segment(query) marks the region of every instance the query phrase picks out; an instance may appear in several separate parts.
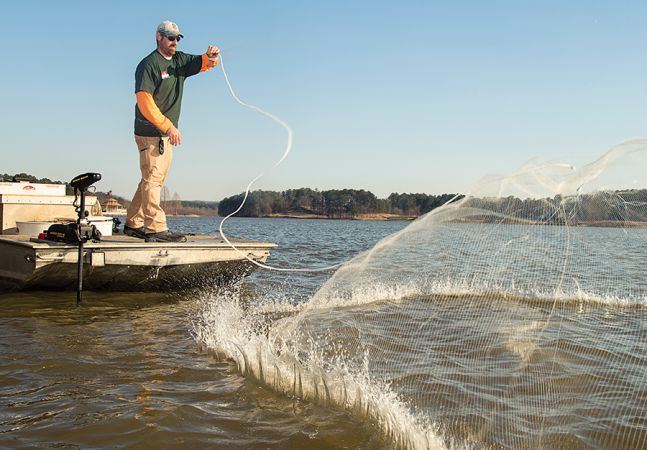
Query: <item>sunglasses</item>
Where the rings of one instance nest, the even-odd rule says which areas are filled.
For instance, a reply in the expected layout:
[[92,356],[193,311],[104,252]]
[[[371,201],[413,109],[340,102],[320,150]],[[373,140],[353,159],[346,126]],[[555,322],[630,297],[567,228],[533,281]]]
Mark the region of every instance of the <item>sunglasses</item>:
[[164,35],[168,40],[172,42],[176,40],[178,41],[176,42],[180,42],[181,38],[180,36],[172,36]]

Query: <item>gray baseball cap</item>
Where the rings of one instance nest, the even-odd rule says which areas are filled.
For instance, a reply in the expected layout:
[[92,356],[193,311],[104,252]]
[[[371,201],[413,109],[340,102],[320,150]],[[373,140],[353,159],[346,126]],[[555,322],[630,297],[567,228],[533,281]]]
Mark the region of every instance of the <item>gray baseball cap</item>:
[[178,36],[184,39],[184,35],[180,32],[178,26],[174,23],[169,21],[161,22],[157,28],[157,32],[166,36],[171,36],[169,37]]

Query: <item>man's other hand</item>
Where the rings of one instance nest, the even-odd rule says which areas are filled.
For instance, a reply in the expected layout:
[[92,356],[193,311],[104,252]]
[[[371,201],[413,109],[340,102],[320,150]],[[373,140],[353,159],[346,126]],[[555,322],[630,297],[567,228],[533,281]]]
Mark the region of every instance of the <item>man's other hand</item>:
[[181,144],[181,135],[178,129],[173,125],[171,125],[166,132],[169,138],[170,144],[176,146]]

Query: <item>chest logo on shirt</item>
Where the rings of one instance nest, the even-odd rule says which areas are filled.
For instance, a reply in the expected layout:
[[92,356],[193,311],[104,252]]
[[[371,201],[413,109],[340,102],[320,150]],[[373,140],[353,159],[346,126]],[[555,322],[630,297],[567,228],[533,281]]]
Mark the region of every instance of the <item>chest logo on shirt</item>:
[[167,71],[162,71],[161,74],[162,79],[170,78],[169,77],[169,75]]

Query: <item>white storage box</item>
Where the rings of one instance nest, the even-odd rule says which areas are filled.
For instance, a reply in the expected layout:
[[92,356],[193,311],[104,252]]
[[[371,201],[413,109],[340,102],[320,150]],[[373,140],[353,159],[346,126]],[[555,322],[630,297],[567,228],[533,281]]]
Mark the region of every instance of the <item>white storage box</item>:
[[41,221],[17,221],[16,223],[17,229],[17,233],[15,234],[22,235],[34,236],[37,237],[41,233],[46,231],[55,222]]
[[92,224],[100,231],[102,236],[112,236],[113,218],[112,216],[89,216],[88,221]]

